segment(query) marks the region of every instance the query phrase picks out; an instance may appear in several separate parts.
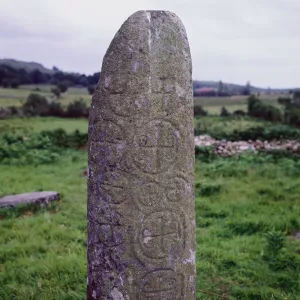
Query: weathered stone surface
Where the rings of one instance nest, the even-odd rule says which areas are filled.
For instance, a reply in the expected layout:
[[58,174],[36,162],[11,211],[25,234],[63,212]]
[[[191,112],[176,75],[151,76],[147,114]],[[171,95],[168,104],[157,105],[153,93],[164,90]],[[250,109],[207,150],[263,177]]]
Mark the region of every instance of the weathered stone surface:
[[46,205],[53,201],[59,200],[59,194],[56,192],[48,191],[44,191],[46,192],[36,192],[28,193],[13,195],[6,196],[2,198],[0,198],[0,207],[14,207],[20,205],[29,204],[33,204],[31,203],[42,205]]
[[[225,153],[229,155],[229,156],[242,153],[247,151],[251,151],[254,153],[259,153],[260,150],[267,150],[271,151],[282,150],[286,150],[291,152],[298,153],[300,148],[300,140],[289,141],[291,140],[279,140],[265,141],[263,142],[259,140],[254,141],[248,140],[250,141],[237,141],[233,142],[224,140],[219,141],[207,135],[200,136],[195,136],[195,145],[201,147],[205,146],[206,147],[212,147],[214,153],[221,155]],[[226,150],[226,152],[223,151]]]
[[161,11],[139,11],[131,16],[118,31],[108,49],[103,61],[100,81],[92,100],[89,123],[89,169],[88,192],[88,282],[87,299],[142,300],[170,300],[195,299],[195,252],[196,248],[195,233],[194,198],[194,153],[193,106],[190,51],[184,27],[178,17],[172,13]]

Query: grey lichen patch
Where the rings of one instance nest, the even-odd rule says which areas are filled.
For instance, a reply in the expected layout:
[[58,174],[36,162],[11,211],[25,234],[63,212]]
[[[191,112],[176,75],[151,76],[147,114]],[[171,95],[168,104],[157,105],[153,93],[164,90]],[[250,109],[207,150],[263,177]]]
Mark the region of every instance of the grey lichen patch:
[[192,68],[189,45],[183,25],[175,14],[162,11],[139,11],[126,20],[111,42],[103,61],[100,80],[92,100],[89,123],[88,237],[88,299],[133,300],[159,299],[170,300],[195,299],[195,221],[193,187],[193,168],[194,156],[192,78],[191,74]]
[[111,291],[110,296],[112,299],[113,300],[125,300],[121,292],[119,292],[117,288],[115,288]]

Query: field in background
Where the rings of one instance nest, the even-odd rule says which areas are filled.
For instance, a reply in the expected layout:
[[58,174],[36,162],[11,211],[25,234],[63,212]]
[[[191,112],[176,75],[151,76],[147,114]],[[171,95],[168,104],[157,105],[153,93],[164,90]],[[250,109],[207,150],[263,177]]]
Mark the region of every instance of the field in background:
[[228,134],[233,132],[236,130],[240,131],[244,131],[250,128],[258,127],[260,126],[267,127],[272,125],[272,123],[267,121],[257,120],[247,116],[239,118],[229,118],[217,116],[206,116],[202,117],[198,117],[194,118],[194,124],[195,128],[200,130],[208,134],[217,135],[221,135],[218,133],[226,133]]
[[[0,88],[0,107],[17,106],[21,106],[22,104],[27,98],[30,93],[34,93],[42,95],[46,97],[52,96],[51,89],[55,86],[47,85],[27,85],[21,86],[17,89],[4,88]],[[63,106],[67,106],[68,104],[77,100],[82,99],[88,104],[90,104],[92,96],[88,94],[87,88],[74,88],[70,87],[66,93],[61,94],[60,98],[56,101],[61,102]],[[35,90],[38,88],[40,90]]]
[[[227,299],[260,300],[280,299],[295,300],[300,299],[300,237],[300,205],[299,201],[300,187],[300,161],[292,158],[247,154],[241,157],[223,158],[196,158],[195,167],[195,195],[197,235],[197,300]],[[41,300],[72,299],[76,300],[85,299],[86,279],[86,230],[87,180],[83,173],[87,166],[87,150],[60,149],[56,162],[47,163],[29,163],[19,158],[23,165],[18,164],[17,157],[12,164],[0,164],[0,197],[9,194],[48,190],[58,191],[61,195],[61,202],[47,209],[15,211],[0,210],[0,299]],[[21,133],[27,141],[42,130],[53,130],[61,128],[70,133],[77,129],[86,134],[88,125],[87,119],[63,119],[50,117],[14,118],[0,120],[0,135],[5,134]],[[227,118],[208,116],[195,119],[195,126],[210,134],[232,133],[236,130],[244,130],[258,126],[269,127],[271,123],[254,119],[249,117]],[[221,107],[225,106],[229,111],[240,109],[246,110],[246,97],[234,97],[232,98],[195,98],[195,104],[203,105],[210,113],[219,115]],[[9,107],[33,91],[33,86],[23,86],[20,90],[0,89],[0,107],[6,102]],[[65,104],[82,98],[89,103],[91,98],[86,89],[70,88],[60,101]],[[42,95],[50,95],[50,86],[38,86]],[[277,106],[277,97],[264,99]],[[2,149],[6,150],[4,140],[0,140],[0,154]],[[30,149],[34,156],[40,149]],[[47,149],[41,149],[48,155]],[[5,99],[1,97],[5,91]]]
[[37,133],[46,130],[64,129],[66,132],[70,133],[77,129],[82,132],[87,132],[88,128],[88,119],[65,119],[50,117],[36,117],[34,118],[26,118],[22,119],[18,118],[12,118],[8,119],[0,120],[0,134],[4,132],[8,133],[13,131],[16,132],[33,133]]
[[[242,110],[246,112],[247,112],[247,96],[234,96],[230,97],[195,97],[194,100],[194,105],[201,105],[204,109],[208,111],[209,114],[215,115],[219,115],[222,106],[226,107],[227,110],[232,113],[233,111],[238,110]],[[264,95],[259,98],[264,102],[266,102],[273,105],[277,107],[281,107],[277,102],[278,97],[281,97],[278,95],[274,96],[270,95]]]
[[[25,85],[18,88],[19,89],[0,88],[0,107],[17,106],[21,106],[23,100],[24,102],[30,93],[35,93],[40,94],[47,97],[51,96],[51,89],[55,86],[47,85]],[[242,110],[247,111],[247,96],[235,96],[231,97],[194,97],[194,104],[203,106],[205,110],[207,110],[209,114],[215,115],[219,115],[222,106],[225,106],[228,111],[232,112],[236,110]],[[61,95],[60,99],[56,100],[64,105],[62,106],[67,106],[68,104],[77,100],[82,99],[89,105],[91,102],[91,95],[89,95],[86,88],[78,88],[70,87],[67,92]],[[281,108],[277,101],[278,95],[264,95],[260,98],[265,102],[267,102],[277,107]],[[40,89],[40,91],[35,91],[36,88]]]
[[[197,226],[197,289],[202,291],[197,292],[197,300],[226,299],[299,299],[300,239],[295,238],[300,229],[300,205],[298,200],[300,191],[300,162],[287,158],[282,158],[276,161],[267,156],[246,155],[239,158],[217,158],[207,162],[197,158],[195,166],[196,222]],[[87,151],[64,150],[56,163],[35,165],[1,165],[0,180],[0,196],[9,194],[45,190],[55,190],[61,194],[61,200],[59,204],[49,209],[33,212],[29,209],[20,215],[10,215],[0,220],[0,299],[42,299],[85,299],[86,275],[86,178],[81,175],[87,166]],[[73,120],[54,118],[31,118],[29,119],[11,119],[0,122],[0,128],[19,131],[26,129],[28,138],[33,133],[45,129],[51,130],[60,127],[72,132],[76,129],[87,132],[87,120]],[[215,132],[225,127],[223,117],[206,117],[195,121],[208,126]],[[256,124],[254,120],[247,118],[236,120],[226,120],[226,130],[232,131],[240,127],[247,128]],[[268,250],[282,240],[283,246],[277,254]],[[212,293],[220,297],[214,296],[206,293]]]

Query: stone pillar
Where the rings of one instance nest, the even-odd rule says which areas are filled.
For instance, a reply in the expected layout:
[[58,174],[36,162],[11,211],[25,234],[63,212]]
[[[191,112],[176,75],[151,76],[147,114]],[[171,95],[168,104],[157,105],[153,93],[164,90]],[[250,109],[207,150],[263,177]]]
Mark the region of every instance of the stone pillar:
[[193,180],[194,182],[194,141],[192,80],[191,76],[192,68],[189,46],[185,30],[179,18],[171,12],[159,11],[139,11],[128,18],[116,34],[110,45],[104,58],[99,83],[92,100],[89,122],[89,169],[88,192],[88,277],[87,298],[101,300],[190,300],[195,299],[195,253],[196,249]]

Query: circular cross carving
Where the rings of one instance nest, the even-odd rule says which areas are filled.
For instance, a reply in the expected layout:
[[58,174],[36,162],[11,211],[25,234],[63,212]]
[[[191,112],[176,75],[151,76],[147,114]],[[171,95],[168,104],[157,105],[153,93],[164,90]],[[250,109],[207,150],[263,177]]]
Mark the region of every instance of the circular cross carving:
[[138,168],[144,172],[153,174],[158,173],[164,171],[170,167],[176,158],[178,151],[179,137],[180,139],[179,133],[173,126],[171,123],[165,121],[155,120],[150,122],[135,136],[134,143],[133,159],[134,163]]
[[191,187],[189,187],[188,183],[182,178],[178,177],[171,179],[170,183],[167,187],[166,186],[167,190],[166,192],[168,201],[171,202],[176,203],[174,202],[186,201],[190,199]]
[[151,214],[145,218],[138,236],[141,253],[146,256],[153,259],[163,259],[167,257],[171,253],[171,255],[180,256],[184,247],[185,243],[184,226],[184,221],[182,217],[178,214],[174,212],[168,211],[159,211]]

